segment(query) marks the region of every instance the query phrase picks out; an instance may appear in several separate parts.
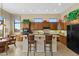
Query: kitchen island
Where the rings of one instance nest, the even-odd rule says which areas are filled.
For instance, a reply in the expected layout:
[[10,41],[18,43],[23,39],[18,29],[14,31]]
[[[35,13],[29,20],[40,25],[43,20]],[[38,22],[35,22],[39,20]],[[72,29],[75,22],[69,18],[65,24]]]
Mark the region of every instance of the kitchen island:
[[[45,35],[43,31],[39,31],[32,33],[36,36],[34,38],[37,42],[37,52],[44,52],[44,45]],[[52,52],[57,52],[57,38],[59,37],[58,34],[59,33],[49,33],[54,37],[56,38],[52,38]],[[23,51],[26,52],[28,51],[28,40],[27,35],[24,35],[23,38]]]

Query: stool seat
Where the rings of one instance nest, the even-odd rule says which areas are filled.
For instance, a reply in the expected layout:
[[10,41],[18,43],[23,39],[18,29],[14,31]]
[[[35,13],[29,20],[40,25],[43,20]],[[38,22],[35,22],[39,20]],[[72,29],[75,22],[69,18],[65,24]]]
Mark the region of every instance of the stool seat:
[[47,40],[49,41],[44,40],[45,44],[51,44],[53,42],[51,41]]
[[29,44],[33,44],[37,41],[34,40],[32,41],[28,41]]

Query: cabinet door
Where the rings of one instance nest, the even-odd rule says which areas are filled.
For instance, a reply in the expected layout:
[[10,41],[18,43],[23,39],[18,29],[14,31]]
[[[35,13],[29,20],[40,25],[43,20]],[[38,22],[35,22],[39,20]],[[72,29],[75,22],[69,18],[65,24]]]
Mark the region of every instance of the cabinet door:
[[57,30],[57,23],[50,23],[50,29],[55,30]]
[[32,23],[31,25],[31,29],[39,29],[37,30],[43,29],[43,23]]
[[65,45],[67,45],[67,41],[66,37],[62,36],[60,36],[59,39],[59,41]]
[[31,22],[31,29],[35,29],[35,23],[33,22]]
[[46,21],[43,22],[43,27],[49,27],[50,25],[50,23]]
[[64,22],[64,30],[67,30],[67,22]]
[[39,23],[39,28],[42,29],[43,29],[43,22]]
[[60,25],[62,30],[66,30],[67,28],[67,23],[65,22],[60,22]]

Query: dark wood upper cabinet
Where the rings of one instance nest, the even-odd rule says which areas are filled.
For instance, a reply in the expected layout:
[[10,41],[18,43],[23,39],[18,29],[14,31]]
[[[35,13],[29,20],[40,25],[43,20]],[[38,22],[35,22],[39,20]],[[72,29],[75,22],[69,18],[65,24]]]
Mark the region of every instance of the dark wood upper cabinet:
[[57,27],[58,23],[57,22],[55,23],[50,23],[50,29],[55,30],[57,30]]
[[60,22],[61,30],[66,30],[67,28],[67,23],[65,22]]
[[31,25],[31,29],[36,29],[41,30],[39,29],[44,29],[44,27],[48,27],[53,30],[57,30],[57,27],[58,23],[56,22],[52,23],[45,21],[40,23],[32,22]]
[[50,23],[46,21],[43,22],[43,27],[50,27]]
[[43,29],[43,23],[42,22],[40,23],[32,22],[31,25],[31,29],[37,29],[38,30]]

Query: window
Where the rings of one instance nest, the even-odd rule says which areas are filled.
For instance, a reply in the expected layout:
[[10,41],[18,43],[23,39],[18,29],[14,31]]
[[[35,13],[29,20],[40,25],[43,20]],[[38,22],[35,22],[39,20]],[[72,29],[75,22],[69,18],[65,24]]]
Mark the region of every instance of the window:
[[53,23],[58,21],[57,20],[56,18],[55,18],[49,18],[49,22]]
[[4,20],[2,16],[0,16],[0,37],[3,37],[4,36],[3,32],[4,33],[3,27],[4,29],[3,24],[4,24]]
[[0,16],[0,20],[3,20],[3,18],[4,17]]
[[3,28],[3,25],[0,25],[0,37],[4,36],[3,35],[3,30],[2,32]]
[[14,32],[20,32],[20,20],[16,19],[14,21]]
[[35,18],[31,20],[33,21],[31,22],[40,22],[38,23],[45,21],[41,18]]

